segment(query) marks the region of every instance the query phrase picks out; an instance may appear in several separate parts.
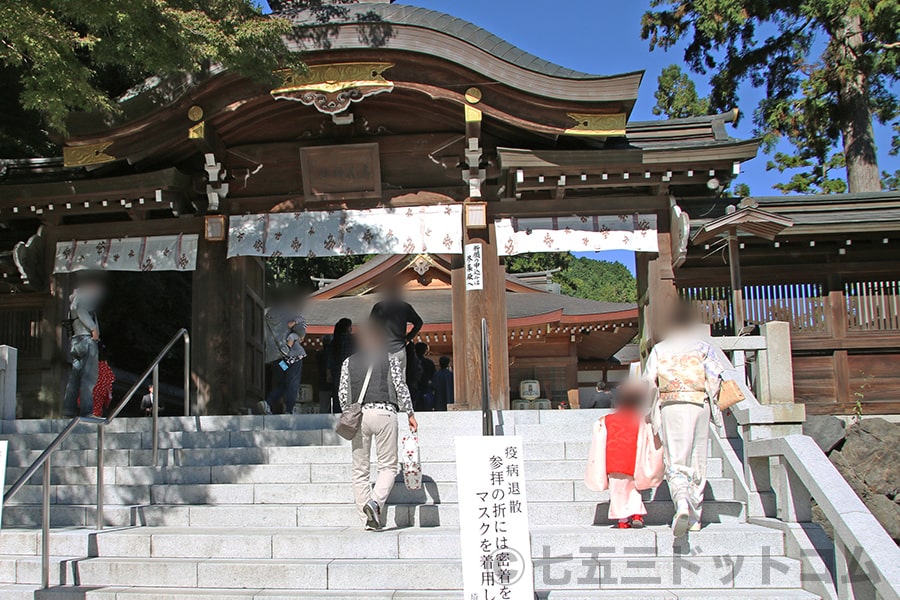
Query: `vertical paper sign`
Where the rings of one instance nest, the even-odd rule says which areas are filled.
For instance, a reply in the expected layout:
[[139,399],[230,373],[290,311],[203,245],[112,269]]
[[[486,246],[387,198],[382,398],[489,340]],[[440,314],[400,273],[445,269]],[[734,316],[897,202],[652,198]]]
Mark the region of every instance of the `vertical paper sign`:
[[482,437],[456,437],[456,469],[457,467],[464,591],[464,600],[534,600],[533,569],[525,492],[524,458],[521,438],[517,436],[492,436]]
[[466,283],[466,290],[483,290],[483,249],[481,243],[465,244],[465,261]]
[[[5,476],[7,468],[7,459],[8,441],[0,441],[0,490],[5,489]],[[2,519],[3,497],[0,493],[0,519]],[[0,528],[2,528],[2,521],[0,521]]]

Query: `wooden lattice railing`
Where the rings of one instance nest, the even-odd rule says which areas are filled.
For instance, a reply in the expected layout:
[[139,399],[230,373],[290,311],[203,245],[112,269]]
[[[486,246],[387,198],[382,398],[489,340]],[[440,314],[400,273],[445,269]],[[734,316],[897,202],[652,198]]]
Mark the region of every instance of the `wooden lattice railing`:
[[848,330],[853,331],[900,331],[900,280],[887,281],[861,282],[846,283],[844,287],[848,318]]
[[[758,324],[770,321],[782,321],[790,323],[794,335],[824,335],[835,332],[845,325],[839,322],[828,322],[836,316],[829,308],[829,293],[822,283],[791,283],[793,284],[753,285],[744,287],[744,313],[748,324]],[[900,332],[900,280],[848,282],[843,285],[843,303],[847,314],[846,327],[848,332]],[[703,287],[682,287],[680,291],[682,298],[691,301],[697,308],[701,322],[710,325],[713,335],[730,335],[734,330],[731,291],[730,286],[707,286]],[[838,300],[842,292],[836,292]]]

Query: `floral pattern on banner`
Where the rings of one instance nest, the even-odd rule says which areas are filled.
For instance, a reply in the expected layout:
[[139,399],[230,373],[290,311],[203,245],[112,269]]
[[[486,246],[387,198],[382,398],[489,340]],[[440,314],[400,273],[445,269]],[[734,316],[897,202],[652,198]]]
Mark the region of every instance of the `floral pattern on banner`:
[[84,270],[129,271],[193,271],[196,267],[198,234],[181,235],[62,241],[57,243],[54,269],[54,273],[67,273]]
[[314,211],[236,216],[230,217],[228,257],[243,256],[288,256],[313,258],[327,256],[377,254],[462,253],[462,206],[436,205],[401,208],[382,208],[359,210]]
[[635,214],[613,216],[579,216],[511,219],[502,219],[495,222],[500,255],[509,255],[536,252],[544,252],[626,250],[641,252],[658,252],[657,229],[657,215]]

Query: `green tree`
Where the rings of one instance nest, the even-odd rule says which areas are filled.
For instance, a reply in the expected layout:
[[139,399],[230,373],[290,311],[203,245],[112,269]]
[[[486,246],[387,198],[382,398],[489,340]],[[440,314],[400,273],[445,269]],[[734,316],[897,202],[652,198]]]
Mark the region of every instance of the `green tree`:
[[710,114],[710,102],[708,97],[699,97],[694,81],[677,65],[673,64],[663,69],[658,79],[658,86],[655,92],[656,103],[652,110],[654,115],[663,115],[670,119],[700,116]]
[[[897,170],[892,174],[886,171],[882,172],[882,189],[896,191],[900,191],[900,170]],[[892,146],[888,154],[895,156],[900,154],[900,122],[893,124],[895,135],[892,141]]]
[[553,280],[560,285],[562,293],[576,297],[609,302],[636,302],[636,279],[622,263],[590,259],[585,257],[577,258],[567,251],[558,253],[543,253],[525,254],[507,257],[506,261],[507,271],[511,274],[561,270],[553,275]]
[[564,271],[571,265],[574,259],[571,253],[565,252],[557,252],[553,253],[530,253],[506,257],[505,261],[507,272],[514,274],[551,271],[557,269]]
[[900,170],[896,170],[893,174],[886,172],[882,172],[882,189],[886,191],[900,191]]
[[[51,152],[53,148],[46,131],[65,132],[67,115],[72,111],[101,111],[114,115],[118,109],[115,98],[151,75],[165,76],[180,73],[203,74],[215,63],[257,80],[270,80],[278,67],[302,67],[299,55],[288,50],[282,38],[292,30],[290,19],[264,15],[254,0],[129,0],[125,2],[86,0],[20,0],[0,2],[0,81],[4,91],[0,114],[0,151],[10,158]],[[314,23],[337,16],[349,0],[334,4],[323,0],[292,1],[291,9],[307,8]]]
[[632,303],[637,301],[637,293],[636,280],[626,266],[619,262],[612,262],[582,257],[573,259],[570,266],[559,279],[564,293],[577,297],[606,302]]
[[[829,190],[828,171],[841,160],[832,155],[838,146],[845,159],[849,190],[854,192],[879,190],[880,183],[873,129],[873,117],[885,124],[898,115],[898,100],[895,88],[900,64],[900,0],[651,0],[652,9],[642,17],[642,35],[652,46],[667,49],[686,39],[684,60],[694,73],[710,75],[712,111],[725,110],[737,105],[739,86],[746,81],[767,91],[754,113],[754,121],[768,152],[784,137],[798,148],[809,182],[821,177],[820,189]],[[791,189],[805,187],[800,180]]]
[[739,183],[735,184],[732,192],[734,196],[742,198],[751,196],[751,191],[749,185],[745,183]]
[[332,279],[337,279],[348,273],[368,260],[370,256],[348,256],[323,257],[315,258],[297,258],[277,257],[269,258],[266,262],[267,287],[270,289],[285,288],[296,290],[315,291],[318,287],[313,277]]

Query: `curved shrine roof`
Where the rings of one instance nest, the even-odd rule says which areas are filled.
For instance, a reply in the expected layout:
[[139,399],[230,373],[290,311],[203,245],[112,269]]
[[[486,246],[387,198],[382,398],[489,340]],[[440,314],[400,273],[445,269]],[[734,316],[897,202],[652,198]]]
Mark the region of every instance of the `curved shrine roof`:
[[[500,59],[527,70],[553,77],[579,80],[604,79],[610,76],[587,73],[571,69],[552,63],[520,49],[477,25],[451,15],[415,6],[377,2],[362,2],[342,6],[339,14],[322,27],[338,24],[355,24],[359,23],[393,25],[402,25],[426,29],[451,36],[481,49]],[[286,10],[280,15],[292,18],[297,26],[319,26],[318,24],[310,24],[308,12]]]

